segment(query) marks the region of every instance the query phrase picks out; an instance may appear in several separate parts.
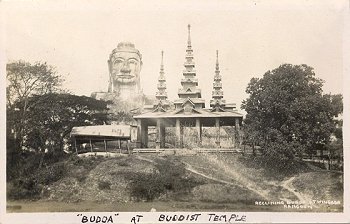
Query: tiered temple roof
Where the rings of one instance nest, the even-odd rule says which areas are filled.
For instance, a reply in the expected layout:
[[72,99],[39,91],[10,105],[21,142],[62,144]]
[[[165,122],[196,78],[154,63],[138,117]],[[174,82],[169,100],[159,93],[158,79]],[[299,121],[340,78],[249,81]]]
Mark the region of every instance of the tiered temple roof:
[[[183,78],[181,81],[182,88],[179,89],[178,94],[178,98],[174,102],[175,108],[170,103],[167,98],[165,80],[163,60],[163,52],[162,55],[162,59],[160,73],[158,80],[158,90],[156,94],[157,101],[150,110],[146,110],[141,114],[133,117],[136,119],[165,118],[173,119],[182,118],[199,118],[204,119],[200,122],[211,124],[213,118],[219,118],[226,124],[231,124],[234,122],[234,118],[239,118],[241,122],[243,115],[237,112],[235,104],[226,103],[223,97],[222,85],[218,59],[218,52],[217,50],[215,72],[213,85],[212,98],[210,101],[210,108],[205,108],[205,100],[201,98],[201,91],[198,87],[198,80],[196,77],[195,64],[193,60],[193,52],[191,43],[190,28],[190,24],[188,27],[188,39],[186,53],[186,60],[184,64],[185,68],[183,72]],[[210,119],[207,122],[204,118]]]
[[157,88],[158,90],[156,93],[156,99],[157,99],[154,105],[154,109],[158,111],[165,111],[169,108],[170,104],[168,100],[167,99],[166,85],[166,81],[164,69],[163,58],[164,53],[162,50],[161,55],[161,59],[160,74],[158,80]]
[[191,43],[190,29],[190,25],[188,25],[188,37],[186,53],[185,60],[186,58],[184,65],[185,69],[183,73],[184,78],[181,80],[181,84],[182,88],[181,87],[178,91],[179,100],[178,98],[174,103],[177,110],[178,109],[183,108],[186,103],[190,102],[194,108],[200,109],[198,108],[204,108],[205,106],[205,100],[201,98],[201,91],[198,87],[197,89],[198,83],[198,79],[194,77],[196,77],[195,64],[193,60],[193,51]]
[[214,80],[213,85],[212,98],[210,102],[210,106],[214,109],[212,110],[218,111],[223,110],[225,107],[226,102],[225,101],[223,98],[223,93],[222,88],[221,77],[219,68],[218,55],[218,49],[216,52],[216,63]]

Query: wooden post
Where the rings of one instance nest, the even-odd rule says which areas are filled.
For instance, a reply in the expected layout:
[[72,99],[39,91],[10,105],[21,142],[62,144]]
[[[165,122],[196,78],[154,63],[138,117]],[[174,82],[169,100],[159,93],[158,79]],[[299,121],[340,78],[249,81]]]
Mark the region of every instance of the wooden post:
[[104,148],[107,155],[107,143],[105,139],[104,140]]
[[176,119],[176,147],[178,148],[182,148],[183,146],[183,127],[182,127],[180,119]]
[[240,135],[239,131],[240,129],[239,118],[235,118],[235,133],[236,131],[235,138],[235,142],[236,148],[240,148]]
[[201,125],[202,126],[199,118],[196,118],[196,123],[195,127],[196,125],[197,137],[197,146],[200,147],[201,147],[202,139],[202,129]]
[[141,148],[147,148],[148,146],[148,126],[145,121],[141,121],[141,131],[140,135],[141,141]]
[[76,139],[76,138],[74,138],[75,148],[77,156],[78,154],[77,146]]
[[92,142],[90,138],[89,140],[91,153],[92,152],[93,152]]
[[220,118],[215,118],[215,127],[217,128],[217,132],[216,139],[217,148],[219,151],[220,145]]
[[156,152],[158,153],[161,146],[161,121],[160,119],[157,119],[156,124]]

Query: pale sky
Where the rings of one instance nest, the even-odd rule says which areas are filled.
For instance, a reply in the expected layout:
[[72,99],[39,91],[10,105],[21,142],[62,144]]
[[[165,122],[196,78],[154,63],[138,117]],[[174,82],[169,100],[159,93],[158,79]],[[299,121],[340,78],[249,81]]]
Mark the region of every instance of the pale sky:
[[23,60],[31,62],[41,61],[57,67],[58,73],[63,75],[66,81],[63,86],[75,94],[89,96],[94,91],[107,91],[109,74],[107,64],[109,55],[119,42],[128,41],[133,43],[143,56],[143,67],[141,71],[141,86],[145,94],[154,96],[159,74],[161,51],[164,50],[164,62],[168,96],[170,100],[176,99],[185,60],[185,51],[187,43],[187,24],[191,24],[191,36],[199,86],[202,90],[202,97],[206,99],[206,107],[208,107],[211,96],[215,66],[215,51],[219,49],[219,60],[223,84],[224,97],[227,102],[237,103],[238,107],[247,96],[245,90],[251,77],[262,77],[265,72],[276,68],[283,63],[306,64],[314,68],[317,77],[325,80],[324,93],[343,93],[343,37],[344,16],[348,11],[348,1],[163,1],[83,1],[62,1],[58,3],[54,1],[15,1],[1,3],[3,7],[2,15],[6,60]]

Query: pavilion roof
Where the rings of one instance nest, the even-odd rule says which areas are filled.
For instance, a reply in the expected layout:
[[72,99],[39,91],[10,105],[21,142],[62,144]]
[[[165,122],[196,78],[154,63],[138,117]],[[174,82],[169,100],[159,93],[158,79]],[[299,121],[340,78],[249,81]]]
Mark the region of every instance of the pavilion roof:
[[96,125],[94,126],[87,126],[73,127],[72,131],[71,132],[71,136],[93,136],[120,137],[129,137],[130,135],[130,125]]
[[174,110],[162,112],[161,111],[147,112],[144,113],[139,115],[134,116],[135,119],[154,118],[217,118],[224,117],[228,118],[230,117],[235,118],[233,117],[243,118],[242,114],[235,111],[227,111],[229,110],[221,111],[209,111],[212,109],[193,109],[193,111],[189,113],[184,112],[182,108],[178,110]]

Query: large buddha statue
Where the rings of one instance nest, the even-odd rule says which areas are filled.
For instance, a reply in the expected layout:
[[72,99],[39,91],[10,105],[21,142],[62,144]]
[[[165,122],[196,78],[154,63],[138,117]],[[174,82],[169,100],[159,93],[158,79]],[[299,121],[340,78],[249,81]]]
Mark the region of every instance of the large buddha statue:
[[108,63],[109,71],[109,81],[108,92],[113,93],[118,97],[125,100],[133,98],[140,94],[140,73],[142,65],[142,57],[139,51],[135,48],[134,44],[127,42],[122,42],[118,44],[117,48],[113,50],[109,57]]
[[132,110],[132,113],[139,113],[143,109],[145,104],[152,105],[155,98],[154,96],[147,96],[142,93],[140,82],[140,73],[142,65],[142,56],[132,43],[128,42],[122,42],[117,45],[117,48],[113,50],[109,56],[108,63],[109,77],[108,92],[93,92],[90,96],[96,99],[114,102],[110,106],[110,112],[116,114],[121,111],[128,113]]

